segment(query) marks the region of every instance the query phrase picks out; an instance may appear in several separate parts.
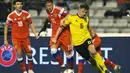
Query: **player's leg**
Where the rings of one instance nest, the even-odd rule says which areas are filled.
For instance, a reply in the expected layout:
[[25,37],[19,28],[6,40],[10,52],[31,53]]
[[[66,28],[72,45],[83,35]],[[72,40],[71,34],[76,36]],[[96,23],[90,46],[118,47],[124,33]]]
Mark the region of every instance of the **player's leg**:
[[69,50],[69,47],[64,45],[63,43],[61,46],[61,49],[65,52],[67,59],[67,64],[69,65],[70,69],[72,69],[73,71],[74,67],[74,60],[73,56],[74,54],[73,50]]
[[67,57],[67,62],[71,70],[72,69],[73,71],[74,67],[74,62],[73,53],[71,53],[65,52]]
[[62,42],[61,45],[61,49],[65,52],[67,59],[67,64],[69,65],[70,69],[72,69],[73,71],[74,67],[74,61],[73,54],[74,56],[73,46],[71,44],[70,36],[67,36],[62,39],[59,40]]
[[[84,59],[88,61],[90,60],[90,56],[91,57],[87,48],[84,48],[88,45],[85,44],[83,44],[79,46],[74,46],[74,47],[76,50]],[[103,73],[104,73],[102,69],[99,67],[101,66],[99,66],[94,62],[90,61],[91,62],[93,63],[91,64],[98,72]],[[81,71],[82,70],[83,64],[84,63],[80,63],[82,64],[80,67],[81,67]],[[79,71],[78,70],[78,72],[79,72]]]
[[24,51],[26,54],[28,58],[28,73],[34,73],[33,68],[33,63],[32,54],[32,50],[30,45],[30,41],[28,37],[27,40],[26,38],[23,42],[22,40],[22,44]]
[[[120,73],[121,66],[119,65],[117,65],[111,61],[107,58],[104,58],[103,56],[105,65],[107,65],[113,68],[115,72],[116,73]],[[96,50],[101,56],[102,56],[102,52],[99,45],[98,47],[97,45]],[[95,44],[94,43],[94,45],[95,45]]]
[[90,57],[89,61],[87,62],[90,64],[99,72],[97,73],[105,73],[100,66],[93,57]]
[[115,72],[116,73],[120,73],[121,66],[119,65],[117,65],[108,59],[109,58],[104,58],[105,62],[105,64],[113,68]]
[[52,55],[55,59],[58,63],[59,61],[60,66],[63,67],[65,66],[63,62],[62,58],[59,51],[58,52],[58,48],[61,42],[60,43],[59,39],[55,45],[51,40],[50,43],[50,51]]
[[20,41],[16,40],[12,40],[12,42],[14,46],[15,50],[16,48],[17,54],[17,60],[23,73],[27,73],[25,65],[23,60],[22,53],[22,49],[21,45],[22,45]]
[[88,49],[90,53],[99,65],[103,71],[108,71],[101,56],[100,56],[98,52],[97,54],[95,47],[92,43],[91,40],[87,40],[87,42],[86,42],[89,46],[88,45]]

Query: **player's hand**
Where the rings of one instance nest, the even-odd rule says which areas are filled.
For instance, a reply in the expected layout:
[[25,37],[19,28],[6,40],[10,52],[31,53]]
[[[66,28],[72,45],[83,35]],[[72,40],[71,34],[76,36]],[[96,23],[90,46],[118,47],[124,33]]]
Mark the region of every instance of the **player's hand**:
[[4,45],[7,46],[8,46],[8,41],[6,40],[4,40]]
[[92,42],[93,44],[95,41],[95,39],[93,39]]
[[53,38],[51,39],[53,43],[56,43],[57,41],[57,39],[55,38]]
[[38,39],[39,39],[40,36],[36,35],[35,34],[35,38]]

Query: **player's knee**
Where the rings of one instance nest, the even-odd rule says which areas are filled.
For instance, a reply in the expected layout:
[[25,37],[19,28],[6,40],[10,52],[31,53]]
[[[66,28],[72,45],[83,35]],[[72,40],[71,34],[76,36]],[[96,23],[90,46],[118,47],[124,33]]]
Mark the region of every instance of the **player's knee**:
[[57,49],[55,48],[51,48],[51,54],[53,54],[57,53]]
[[74,51],[70,51],[72,52],[67,54],[66,52],[66,57],[69,58],[73,57],[74,55]]
[[19,58],[22,58],[22,54],[17,54],[18,59]]
[[97,52],[96,51],[92,51],[91,54],[92,55],[96,55]]
[[32,56],[28,56],[29,59],[32,59]]
[[27,53],[27,56],[30,60],[32,57],[32,53]]
[[19,50],[17,50],[17,54],[18,58],[21,58],[22,56],[22,52],[19,48]]
[[97,53],[95,48],[94,45],[90,45],[88,48],[90,53],[92,54],[90,55],[95,55]]

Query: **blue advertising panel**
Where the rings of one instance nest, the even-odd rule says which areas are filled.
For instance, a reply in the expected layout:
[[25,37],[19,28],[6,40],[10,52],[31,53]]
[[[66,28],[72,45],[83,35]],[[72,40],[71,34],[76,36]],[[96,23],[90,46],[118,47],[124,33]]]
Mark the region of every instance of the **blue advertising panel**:
[[[113,62],[118,64],[121,65],[121,73],[129,73],[130,57],[129,50],[130,52],[130,46],[129,44],[130,38],[124,37],[102,37],[101,40],[102,38],[102,43],[101,47],[103,54],[104,57],[108,58],[113,61]],[[56,62],[54,58],[51,56],[50,51],[48,46],[49,42],[49,37],[42,37],[38,39],[36,39],[33,37],[31,37],[30,40],[31,40],[31,44],[33,52],[33,57],[34,67],[33,65],[35,73],[59,73],[60,69],[60,67],[58,63],[59,62]],[[8,66],[2,64],[1,59],[0,58],[0,73],[22,73],[18,64],[17,61],[15,63],[11,64]],[[87,63],[86,64],[84,70],[84,72],[82,73],[97,73],[92,67],[92,66]],[[75,73],[77,73],[77,68],[78,60],[76,51],[74,56],[75,60]],[[4,55],[3,52],[1,57],[3,58],[3,57],[7,58],[7,60],[11,58],[9,57],[12,57],[12,55],[11,55],[6,52]],[[65,64],[67,64],[66,62],[66,58],[65,54],[61,51],[62,56]],[[1,35],[0,40],[0,46],[4,45],[3,44],[3,38]],[[23,55],[24,57],[24,61],[27,65],[28,64],[27,62],[27,58],[24,53]],[[108,66],[107,67],[114,73],[113,69]],[[9,39],[9,44],[13,44],[11,42],[10,36]],[[17,58],[15,57],[14,57],[15,59]],[[5,60],[6,62],[6,59],[4,59]],[[60,51],[60,48],[59,49]]]

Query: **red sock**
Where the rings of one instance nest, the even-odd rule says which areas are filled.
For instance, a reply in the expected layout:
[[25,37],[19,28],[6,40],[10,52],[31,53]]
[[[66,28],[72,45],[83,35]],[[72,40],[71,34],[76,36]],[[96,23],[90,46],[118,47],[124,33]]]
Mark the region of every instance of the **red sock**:
[[32,70],[32,65],[33,65],[32,61],[29,61],[28,59],[28,69],[31,70]]
[[20,64],[20,67],[23,73],[24,71],[25,73],[26,69],[24,62],[20,62],[22,63],[18,63]]
[[83,73],[84,63],[83,62],[79,62],[78,65],[78,73]]
[[17,59],[19,64],[22,71],[23,72],[27,71],[26,70],[25,63],[24,65],[23,58],[19,58]]
[[74,69],[74,60],[72,56],[71,58],[67,58],[67,62],[70,68],[70,69]]
[[83,59],[79,59],[78,62],[78,73],[83,73],[84,64],[85,60]]
[[74,69],[74,63],[72,62],[70,63],[68,63],[70,68],[70,69]]
[[115,64],[112,62],[107,58],[105,60],[105,64],[111,66],[109,67],[115,68],[116,64]]
[[61,56],[57,56],[56,59],[57,63],[58,61],[60,65],[63,65],[63,61]]
[[62,66],[63,65],[63,61],[61,55],[60,57],[60,52],[58,51],[54,54],[52,54],[54,58],[55,58],[57,62],[60,62],[58,63]]

